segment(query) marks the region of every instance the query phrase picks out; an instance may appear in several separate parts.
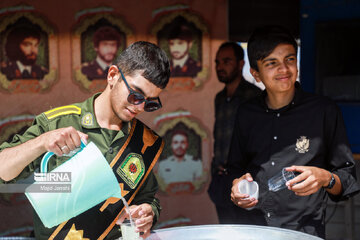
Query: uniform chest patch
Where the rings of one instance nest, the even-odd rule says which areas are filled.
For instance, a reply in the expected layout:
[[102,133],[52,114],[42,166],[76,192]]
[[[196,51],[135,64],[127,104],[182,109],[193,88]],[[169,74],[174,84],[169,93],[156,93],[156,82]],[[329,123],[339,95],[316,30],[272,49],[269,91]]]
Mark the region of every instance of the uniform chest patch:
[[298,140],[297,138],[296,146],[295,150],[300,153],[305,153],[309,151],[310,141],[306,136],[301,136]]
[[116,172],[129,186],[129,187],[133,189],[137,186],[141,179],[144,175],[145,171],[145,167],[142,156],[140,154],[134,153],[129,153],[119,166]]

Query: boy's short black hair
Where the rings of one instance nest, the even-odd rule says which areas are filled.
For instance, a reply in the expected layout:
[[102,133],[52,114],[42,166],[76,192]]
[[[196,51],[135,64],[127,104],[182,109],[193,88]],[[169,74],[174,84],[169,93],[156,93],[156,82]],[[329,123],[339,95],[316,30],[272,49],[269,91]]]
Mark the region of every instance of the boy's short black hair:
[[273,26],[266,26],[258,28],[253,32],[249,39],[247,48],[250,67],[259,72],[257,61],[265,58],[271,54],[276,47],[280,44],[291,44],[294,48],[297,54],[297,49],[298,45],[295,39],[292,35],[289,30],[281,26],[271,25]]
[[170,63],[168,58],[165,52],[156,45],[152,43],[143,41],[139,41],[132,44],[123,51],[119,56],[117,60],[117,65],[122,71],[126,75],[132,76],[134,74],[138,71],[141,71],[141,75],[152,83],[159,88],[164,89],[169,82],[170,74]]

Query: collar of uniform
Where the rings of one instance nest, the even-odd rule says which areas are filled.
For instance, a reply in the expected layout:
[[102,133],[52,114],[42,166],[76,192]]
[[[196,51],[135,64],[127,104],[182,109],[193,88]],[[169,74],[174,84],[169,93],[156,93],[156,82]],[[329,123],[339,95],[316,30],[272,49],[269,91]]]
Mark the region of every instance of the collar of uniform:
[[[94,103],[95,99],[102,93],[97,93],[85,101],[82,107],[82,122],[81,120],[82,127],[89,129],[101,128],[96,119],[94,109]],[[123,130],[124,134],[128,134],[130,132],[131,126],[131,122],[124,122],[124,123],[121,130],[122,132]]]
[[96,60],[97,64],[103,69],[101,70],[104,70],[109,67],[105,61],[103,60],[98,56],[97,55]]
[[189,55],[186,55],[185,57],[179,60],[173,59],[172,61],[174,69],[175,68],[178,66],[181,68],[183,67],[189,58]]
[[21,62],[18,60],[17,59],[16,63],[21,73],[23,73],[23,71],[27,70],[30,74],[31,72],[31,65],[25,65]]
[[131,122],[124,122],[122,127],[121,131],[123,131],[125,135],[128,135],[131,129],[132,123],[134,120],[129,121]]
[[95,99],[102,93],[96,93],[90,98],[89,98],[83,103],[81,116],[82,118],[81,123],[82,127],[89,129],[101,128],[99,127],[101,126],[97,123],[94,110],[94,103]]
[[267,94],[266,89],[262,92],[261,99],[261,104],[265,109],[268,112],[282,112],[287,110],[294,106],[298,105],[301,100],[303,93],[300,83],[297,80],[295,83],[295,92],[293,100],[287,105],[279,109],[271,109],[267,106],[266,102],[266,98]]

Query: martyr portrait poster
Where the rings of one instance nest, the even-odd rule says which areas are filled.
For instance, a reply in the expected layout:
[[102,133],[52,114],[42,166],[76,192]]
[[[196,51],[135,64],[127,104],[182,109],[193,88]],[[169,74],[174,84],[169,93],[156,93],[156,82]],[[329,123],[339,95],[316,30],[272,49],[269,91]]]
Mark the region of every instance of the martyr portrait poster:
[[15,13],[0,16],[0,78],[0,87],[3,89],[12,93],[26,93],[30,92],[35,93],[48,89],[55,81],[57,77],[57,70],[58,66],[57,57],[57,42],[54,28],[41,16],[30,11],[29,12],[15,11]]
[[167,114],[172,117],[161,121],[158,132],[160,136],[162,136],[165,142],[164,149],[158,161],[155,171],[161,192],[171,195],[182,194],[191,194],[201,191],[208,177],[209,149],[209,143],[208,139],[209,135],[206,130],[199,121],[190,115],[185,117],[180,114],[178,118],[173,116],[178,112]]
[[151,39],[155,42],[166,52],[170,60],[171,66],[171,74],[170,81],[167,87],[170,90],[191,90],[200,88],[207,79],[209,74],[210,60],[209,54],[210,52],[210,43],[208,29],[201,17],[189,11],[176,11],[156,19],[151,29],[151,35],[155,39]]
[[81,19],[74,28],[72,37],[73,69],[75,81],[78,84],[85,90],[92,93],[104,90],[107,84],[107,75],[109,67],[114,63],[121,52],[130,44],[134,41],[132,31],[127,25],[121,17],[108,13],[101,13],[89,16],[88,16]]

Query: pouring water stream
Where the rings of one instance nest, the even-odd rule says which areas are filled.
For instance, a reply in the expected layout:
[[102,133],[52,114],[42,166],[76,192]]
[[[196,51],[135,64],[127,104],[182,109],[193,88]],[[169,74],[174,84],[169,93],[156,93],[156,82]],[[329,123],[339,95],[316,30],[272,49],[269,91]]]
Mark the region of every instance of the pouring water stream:
[[122,197],[119,199],[121,199],[126,209],[125,212],[126,210],[129,214],[130,222],[132,227],[135,227],[135,225],[132,218],[130,211],[129,206],[126,200],[124,200],[126,199]]

